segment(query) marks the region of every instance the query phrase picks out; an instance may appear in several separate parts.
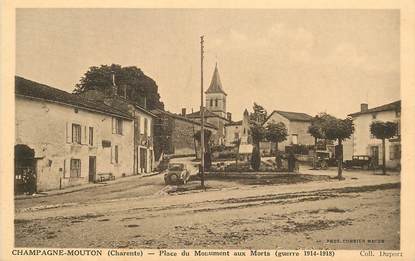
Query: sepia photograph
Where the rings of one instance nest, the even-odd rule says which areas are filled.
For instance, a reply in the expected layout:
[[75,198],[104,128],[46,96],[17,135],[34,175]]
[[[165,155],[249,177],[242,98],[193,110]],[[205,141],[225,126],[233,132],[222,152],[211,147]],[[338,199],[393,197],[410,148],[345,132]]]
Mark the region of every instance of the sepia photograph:
[[[329,250],[368,250],[360,256],[372,256],[372,250],[401,250],[401,14],[399,9],[358,9],[164,8],[15,8],[14,142],[14,248],[146,249],[198,249],[201,256],[222,256],[230,249],[320,249],[328,251],[320,255],[333,255]],[[155,253],[168,256],[170,251],[164,250]],[[251,255],[268,255],[258,250]]]

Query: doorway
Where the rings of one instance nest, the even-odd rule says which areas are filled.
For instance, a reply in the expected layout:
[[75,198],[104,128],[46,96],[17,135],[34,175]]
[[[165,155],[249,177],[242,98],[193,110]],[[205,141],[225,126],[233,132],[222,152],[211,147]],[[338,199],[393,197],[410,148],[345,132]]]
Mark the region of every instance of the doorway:
[[89,156],[89,182],[95,182],[96,178],[96,156]]
[[147,173],[147,150],[143,148],[140,148],[140,165],[141,173]]
[[34,150],[26,145],[19,144],[15,145],[14,164],[15,169],[14,174],[14,194],[22,194],[27,193],[31,194],[37,192],[37,178],[35,164],[35,160],[34,156],[35,156]]
[[375,167],[377,167],[379,164],[379,147],[377,146],[371,146],[370,151],[371,156],[370,154],[371,158],[372,156],[372,161]]

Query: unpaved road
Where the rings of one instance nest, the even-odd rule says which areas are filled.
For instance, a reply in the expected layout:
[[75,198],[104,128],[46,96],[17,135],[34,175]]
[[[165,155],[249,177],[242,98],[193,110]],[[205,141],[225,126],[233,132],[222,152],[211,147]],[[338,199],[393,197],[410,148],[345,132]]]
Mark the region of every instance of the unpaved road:
[[[346,173],[350,176],[360,175],[358,179],[349,178],[344,181],[323,181],[282,185],[244,185],[226,186],[221,189],[211,189],[206,192],[196,191],[166,195],[153,195],[132,197],[130,190],[134,188],[119,191],[117,197],[103,196],[105,190],[92,201],[93,195],[88,194],[85,200],[69,200],[71,193],[54,197],[55,202],[60,197],[64,197],[67,201],[57,205],[49,204],[52,197],[41,198],[45,203],[34,208],[27,207],[32,199],[24,203],[17,202],[15,226],[16,247],[24,247],[151,248],[247,248],[265,249],[280,248],[289,249],[312,248],[347,249],[399,249],[400,192],[399,177],[389,176],[382,177],[352,173]],[[152,183],[162,181],[162,176],[153,176]],[[107,187],[108,192],[113,189],[111,185]],[[208,185],[217,182],[208,181]]]

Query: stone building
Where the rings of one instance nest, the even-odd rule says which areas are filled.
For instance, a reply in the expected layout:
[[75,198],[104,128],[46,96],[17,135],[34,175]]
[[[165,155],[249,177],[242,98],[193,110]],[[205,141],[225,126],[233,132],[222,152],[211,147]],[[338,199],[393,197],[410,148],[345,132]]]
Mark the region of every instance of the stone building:
[[396,101],[388,104],[375,107],[369,109],[366,103],[361,104],[361,108],[359,112],[349,114],[353,120],[355,130],[352,136],[353,155],[369,155],[374,158],[378,165],[382,165],[382,141],[373,136],[370,131],[370,126],[373,121],[382,121],[384,122],[389,121],[398,123],[398,131],[394,137],[386,141],[385,151],[386,159],[386,167],[391,168],[400,168],[401,152],[400,118],[401,116],[401,101]]
[[[284,150],[285,146],[296,144],[307,145],[314,145],[314,139],[308,132],[308,128],[311,124],[313,117],[305,113],[293,112],[274,110],[267,118],[262,125],[265,126],[269,123],[272,122],[276,123],[281,122],[285,124],[288,133],[287,140],[278,144],[280,150]],[[270,152],[276,147],[269,142],[261,142],[260,146],[261,152]]]
[[[158,109],[150,111],[157,116],[154,124],[155,154],[157,161],[162,153],[169,155],[190,155],[195,154],[197,143],[194,138],[194,134],[199,131],[201,126],[200,122],[186,117],[186,113],[184,109],[181,115]],[[212,139],[215,140],[217,133],[217,127],[207,122],[204,127],[212,133]]]
[[133,119],[129,114],[118,110],[104,104],[93,102],[76,95],[16,76],[15,83],[15,192],[24,192],[20,182],[27,172],[35,173],[34,185],[37,191],[44,191],[77,185],[95,181],[99,174],[111,173],[115,178],[133,174],[133,134],[134,130]]
[[[205,103],[205,111],[204,116],[207,122],[217,127],[217,134],[214,142],[218,145],[225,145],[225,140],[226,132],[225,125],[232,122],[231,113],[226,111],[226,99],[227,95],[224,90],[221,82],[218,70],[217,64],[216,64],[212,78],[209,88],[205,92],[206,96]],[[187,115],[186,117],[198,121],[201,119],[200,111],[198,111]]]

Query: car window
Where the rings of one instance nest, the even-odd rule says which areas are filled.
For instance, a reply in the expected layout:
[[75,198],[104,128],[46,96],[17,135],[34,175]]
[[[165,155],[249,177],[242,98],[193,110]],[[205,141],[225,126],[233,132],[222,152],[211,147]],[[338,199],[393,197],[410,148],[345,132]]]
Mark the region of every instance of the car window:
[[180,171],[184,169],[184,165],[182,164],[171,164],[168,169],[174,171]]

